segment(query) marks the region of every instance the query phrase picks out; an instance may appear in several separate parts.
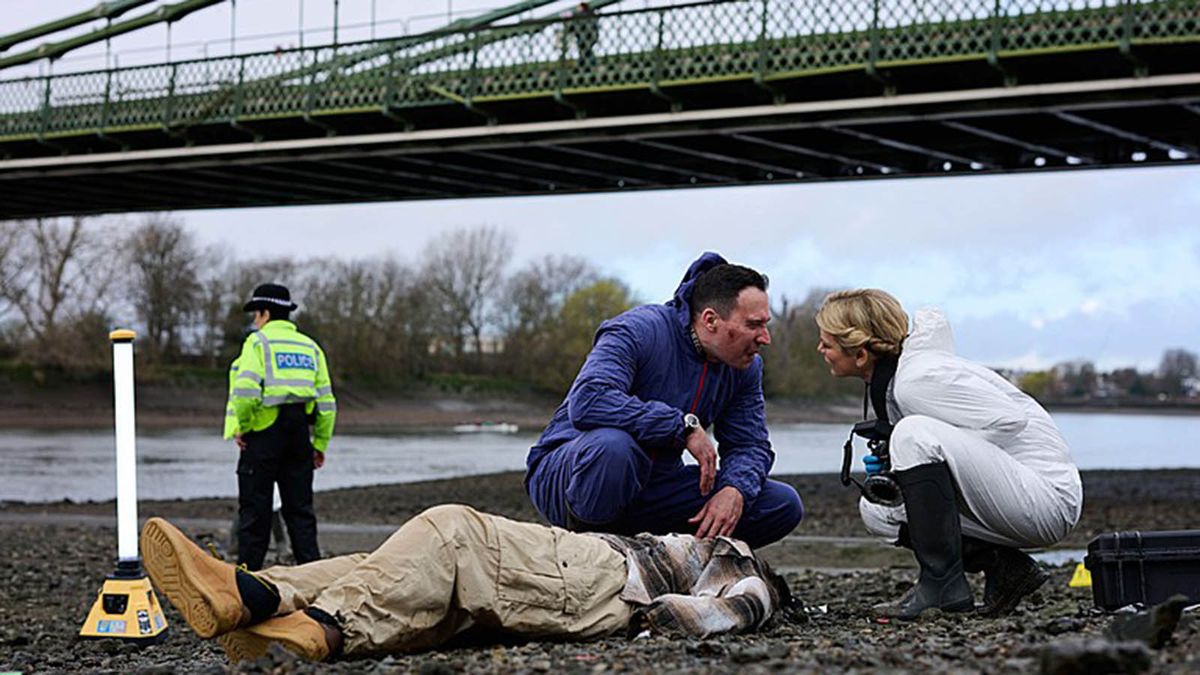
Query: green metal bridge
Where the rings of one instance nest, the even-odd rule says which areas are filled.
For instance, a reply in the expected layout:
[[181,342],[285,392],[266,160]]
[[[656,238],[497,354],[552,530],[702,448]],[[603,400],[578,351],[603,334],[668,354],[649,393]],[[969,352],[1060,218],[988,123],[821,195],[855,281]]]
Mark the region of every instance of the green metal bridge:
[[[89,72],[0,80],[0,218],[153,210],[537,194],[1200,163],[1200,0],[727,0],[621,12],[616,0],[599,0],[590,12],[503,25],[492,23],[503,11],[418,36]],[[35,50],[0,59],[0,67],[38,57]]]

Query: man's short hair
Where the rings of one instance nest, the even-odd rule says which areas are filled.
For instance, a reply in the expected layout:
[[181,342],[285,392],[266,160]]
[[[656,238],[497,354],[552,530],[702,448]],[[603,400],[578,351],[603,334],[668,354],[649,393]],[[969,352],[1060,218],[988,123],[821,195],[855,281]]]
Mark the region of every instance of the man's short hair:
[[738,296],[744,288],[753,287],[766,292],[769,281],[765,275],[745,266],[730,264],[720,264],[702,273],[695,281],[690,302],[691,316],[695,317],[707,307],[713,308],[722,318],[726,318],[736,305]]

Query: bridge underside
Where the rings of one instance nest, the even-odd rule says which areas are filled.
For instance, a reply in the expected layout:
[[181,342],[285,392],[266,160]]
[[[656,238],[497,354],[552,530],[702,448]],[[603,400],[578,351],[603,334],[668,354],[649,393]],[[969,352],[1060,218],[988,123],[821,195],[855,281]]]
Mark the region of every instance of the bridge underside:
[[1200,74],[1185,65],[1200,63],[1200,44],[1181,44],[1143,51],[1139,67],[1155,75],[1133,78],[1134,64],[1113,52],[1032,60],[1025,68],[1009,63],[1009,87],[1002,72],[983,63],[958,63],[896,70],[876,79],[858,71],[772,83],[770,89],[750,81],[674,88],[669,92],[638,90],[467,106],[461,102],[407,112],[355,111],[309,119],[291,118],[170,130],[85,135],[4,144],[0,172],[0,220],[91,213],[597,192],[714,186],[1186,164],[1200,162]]

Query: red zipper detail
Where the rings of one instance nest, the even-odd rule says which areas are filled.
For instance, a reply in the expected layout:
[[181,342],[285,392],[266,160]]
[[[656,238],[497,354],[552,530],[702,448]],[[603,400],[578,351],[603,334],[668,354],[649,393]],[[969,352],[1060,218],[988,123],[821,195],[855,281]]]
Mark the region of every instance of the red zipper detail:
[[698,385],[691,408],[689,412],[693,415],[697,408],[704,385],[709,363],[706,359],[703,366]]

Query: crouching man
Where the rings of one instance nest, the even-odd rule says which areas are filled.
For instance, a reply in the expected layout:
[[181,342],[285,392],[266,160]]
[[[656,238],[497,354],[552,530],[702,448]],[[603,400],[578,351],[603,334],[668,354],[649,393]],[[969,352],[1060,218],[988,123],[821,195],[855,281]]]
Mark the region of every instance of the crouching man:
[[202,638],[217,638],[231,660],[259,658],[273,642],[312,661],[430,650],[461,634],[502,635],[561,640],[582,640],[642,629],[701,637],[721,633],[751,630],[762,626],[783,603],[791,602],[785,582],[757,559],[745,543],[729,538],[697,539],[689,535],[623,537],[605,534],[577,534],[555,527],[517,522],[455,504],[431,508],[407,522],[375,551],[251,573],[214,558],[164,519],[151,518],[140,537],[144,564],[154,583]]

